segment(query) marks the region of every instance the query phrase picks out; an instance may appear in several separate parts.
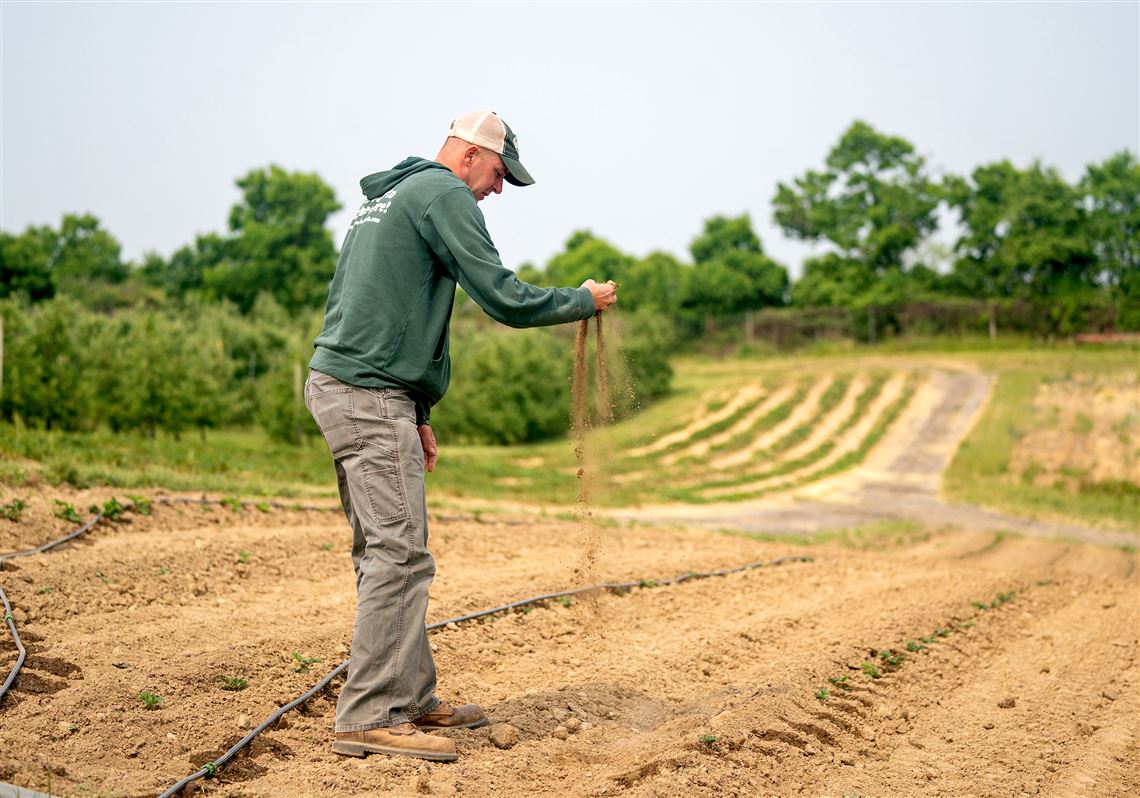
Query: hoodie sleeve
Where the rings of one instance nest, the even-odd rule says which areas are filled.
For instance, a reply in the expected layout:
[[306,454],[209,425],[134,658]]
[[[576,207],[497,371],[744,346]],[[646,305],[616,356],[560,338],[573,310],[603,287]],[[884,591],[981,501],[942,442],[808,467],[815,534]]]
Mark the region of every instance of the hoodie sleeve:
[[483,217],[467,187],[458,186],[441,194],[430,203],[420,223],[420,233],[451,276],[490,317],[511,327],[536,327],[576,321],[594,316],[594,300],[587,288],[542,288],[523,282],[510,270],[504,267],[487,231]]

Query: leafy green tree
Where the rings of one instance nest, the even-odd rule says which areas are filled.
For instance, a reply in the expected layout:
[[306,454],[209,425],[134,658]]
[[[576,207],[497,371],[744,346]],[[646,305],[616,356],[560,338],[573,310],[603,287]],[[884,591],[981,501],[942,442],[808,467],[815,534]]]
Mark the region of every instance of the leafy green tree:
[[[857,120],[847,129],[827,157],[824,171],[810,170],[789,185],[779,182],[774,200],[774,219],[789,236],[811,242],[829,242],[835,250],[805,263],[805,278],[810,274],[813,285],[795,291],[796,304],[849,294],[856,297],[889,271],[905,271],[905,255],[937,228],[938,187],[926,173],[925,161],[904,138],[879,133],[868,124]],[[857,287],[848,292],[837,290],[835,284],[854,280]]]
[[1036,162],[1023,171],[1006,161],[976,167],[969,179],[949,178],[946,182],[946,195],[951,205],[959,210],[965,231],[956,244],[955,280],[968,295],[993,300],[1008,298],[1032,301],[1048,313],[1051,331],[1067,334],[1080,328],[1084,311],[1097,303],[1097,268],[1089,221],[1080,194],[1053,169]]
[[707,220],[702,234],[695,238],[690,247],[695,263],[690,276],[683,305],[708,315],[722,315],[784,304],[789,283],[786,269],[764,254],[759,238],[754,234],[749,216],[745,214],[738,217],[715,216]]
[[55,292],[55,285],[50,266],[50,260],[56,237],[55,231],[48,227],[29,227],[23,234],[17,235],[0,232],[0,297],[19,296],[30,302],[51,298]]
[[620,308],[632,311],[641,310],[664,315],[674,315],[680,308],[684,298],[684,287],[692,269],[665,252],[653,252],[629,265],[619,290]]
[[860,298],[871,291],[876,279],[863,263],[833,252],[805,260],[803,273],[792,289],[792,304],[803,307],[851,307],[857,304]]
[[1089,164],[1080,186],[1088,198],[1090,228],[1096,260],[1097,281],[1107,286],[1121,314],[1118,322],[1128,329],[1140,329],[1140,164],[1132,153],[1126,150],[1112,156],[1099,165]]
[[94,286],[102,284],[117,285],[126,281],[130,274],[130,267],[122,261],[120,244],[109,232],[103,229],[98,219],[90,214],[64,214],[58,230],[48,226],[30,226],[20,235],[0,234],[0,296],[21,295],[33,301],[49,298],[59,290],[85,300]]
[[593,235],[590,231],[582,230],[572,234],[566,243],[564,251],[554,256],[546,266],[543,284],[558,286],[578,286],[588,279],[594,279],[600,282],[611,280],[622,283],[633,259],[606,241]]
[[124,282],[130,275],[130,267],[121,260],[121,248],[119,242],[107,231],[102,229],[100,221],[91,214],[76,215],[65,214],[62,219],[58,237],[50,262],[55,281],[61,290],[81,290],[88,282],[105,282],[115,284]]
[[1094,285],[1095,265],[1087,214],[1081,206],[1079,193],[1054,170],[1035,162],[1027,170],[1019,170],[1007,161],[977,167],[968,180],[953,178],[947,180],[947,198],[960,212],[965,231],[955,246],[959,257],[954,267],[958,278],[968,293],[980,297],[1044,298]]
[[254,169],[236,182],[243,195],[243,200],[232,208],[229,218],[230,237],[220,245],[217,239],[199,238],[194,254],[181,268],[186,272],[181,279],[190,284],[196,280],[196,270],[201,268],[201,281],[209,295],[233,301],[243,311],[250,310],[259,292],[268,291],[282,307],[293,313],[319,306],[327,296],[327,287],[335,267],[335,249],[331,235],[325,226],[328,216],[340,208],[332,189],[314,173],[288,172],[275,164],[266,169]]
[[69,297],[58,297],[26,308],[10,300],[2,307],[5,323],[5,350],[2,406],[5,417],[19,416],[30,426],[53,429],[77,430],[93,426],[93,405],[97,395],[86,345],[98,336],[99,319],[85,312],[76,300]]

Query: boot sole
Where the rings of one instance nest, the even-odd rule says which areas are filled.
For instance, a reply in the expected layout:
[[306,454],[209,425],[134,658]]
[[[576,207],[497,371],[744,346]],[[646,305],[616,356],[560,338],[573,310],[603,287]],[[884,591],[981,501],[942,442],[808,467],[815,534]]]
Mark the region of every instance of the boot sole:
[[487,725],[489,721],[488,717],[484,717],[479,720],[464,724],[459,724],[446,726],[444,725],[422,724],[418,721],[412,721],[416,726],[422,730],[470,729],[475,729]]
[[457,753],[451,753],[393,747],[346,741],[333,741],[331,748],[334,753],[347,756],[362,757],[374,753],[397,756],[406,756],[434,761],[447,762],[455,761],[459,758]]

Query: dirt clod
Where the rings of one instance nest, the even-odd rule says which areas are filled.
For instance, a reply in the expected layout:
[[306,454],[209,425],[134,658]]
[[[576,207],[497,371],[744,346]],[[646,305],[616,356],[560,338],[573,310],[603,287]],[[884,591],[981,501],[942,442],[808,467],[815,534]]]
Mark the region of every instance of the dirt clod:
[[514,747],[519,741],[519,732],[515,727],[507,723],[496,723],[491,726],[489,734],[491,741],[497,748],[504,749],[509,749]]
[[997,705],[1000,708],[1006,709],[1015,707],[1017,702],[1015,697],[1009,696],[999,701]]

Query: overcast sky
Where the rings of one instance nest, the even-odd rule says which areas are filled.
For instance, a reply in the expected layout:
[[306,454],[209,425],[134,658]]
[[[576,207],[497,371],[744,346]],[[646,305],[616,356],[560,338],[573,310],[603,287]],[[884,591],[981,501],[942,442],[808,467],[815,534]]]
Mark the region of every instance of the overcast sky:
[[662,249],[688,259],[687,246],[710,215],[750,213],[767,251],[797,273],[808,247],[786,239],[770,220],[775,186],[822,164],[828,150],[856,117],[912,142],[937,172],[967,173],[978,165],[1006,158],[1022,167],[1037,157],[1075,182],[1087,166],[1125,148],[1140,150],[1140,3],[922,3],[552,4],[116,3],[5,3],[0,4],[2,67],[0,82],[0,228],[17,233],[29,224],[57,224],[66,212],[93,212],[122,243],[126,258],[154,249],[166,256],[199,233],[224,230],[229,207],[239,198],[234,179],[273,162],[290,170],[315,171],[332,186],[344,208],[329,221],[337,245],[359,201],[359,178],[413,154],[434,158],[452,117],[469,110],[496,109],[518,133],[520,154],[538,184],[487,198],[481,205],[506,265],[544,264],[575,229],[588,228],[633,255]]

